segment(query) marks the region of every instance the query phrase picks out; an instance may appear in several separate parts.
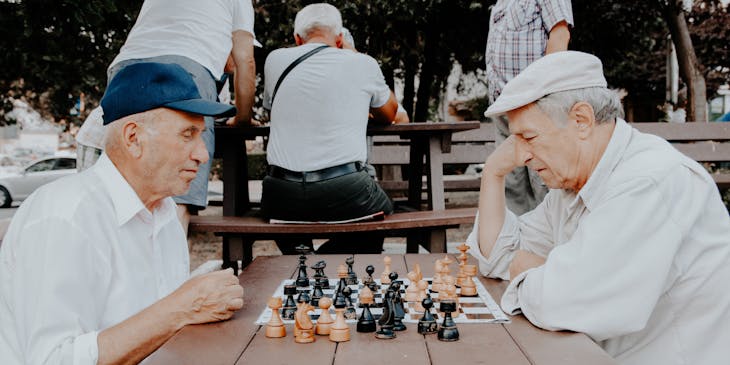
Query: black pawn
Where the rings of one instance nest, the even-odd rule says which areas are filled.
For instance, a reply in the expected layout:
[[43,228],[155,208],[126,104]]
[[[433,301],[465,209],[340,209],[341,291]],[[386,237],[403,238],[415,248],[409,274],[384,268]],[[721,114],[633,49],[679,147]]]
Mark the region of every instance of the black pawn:
[[330,289],[329,279],[328,278],[324,272],[324,270],[326,267],[326,262],[324,261],[320,261],[315,264],[317,268],[318,279],[316,280],[319,282],[322,289]]
[[365,333],[374,332],[376,331],[376,323],[369,308],[371,304],[362,304],[363,310],[361,316],[358,321],[356,328],[357,332],[361,332]]
[[319,301],[324,295],[323,291],[319,282],[315,281],[314,287],[311,300],[311,304],[315,307],[319,306]]
[[284,303],[282,307],[282,315],[281,313],[282,318],[292,320],[290,319],[294,319],[294,315],[297,309],[296,304],[294,300],[293,295],[297,294],[296,285],[285,285],[284,290],[284,294],[287,296]]
[[432,334],[438,332],[438,325],[433,315],[430,310],[433,305],[433,300],[429,297],[425,297],[422,302],[422,306],[424,307],[424,313],[422,317],[418,323],[418,333],[423,334]]
[[351,296],[352,292],[352,289],[348,286],[346,286],[342,291],[342,293],[345,299],[346,303],[346,305],[344,315],[346,319],[356,319],[357,317],[356,311],[352,302]]
[[391,286],[393,295],[394,311],[394,322],[393,331],[402,331],[406,330],[406,327],[402,320],[405,318],[405,309],[402,301],[398,294],[396,294],[400,289],[400,283],[394,281]]
[[452,300],[444,300],[440,302],[440,311],[445,313],[444,319],[438,332],[438,339],[442,341],[446,341],[450,342],[459,340],[459,333],[455,323],[453,320],[451,313],[456,311],[457,307],[456,302]]
[[345,263],[346,262],[348,269],[348,276],[346,281],[348,285],[356,285],[358,284],[358,280],[357,276],[353,270],[354,258],[355,257],[351,256],[347,258],[346,259]]
[[396,337],[396,334],[393,329],[394,323],[394,313],[395,313],[393,300],[394,296],[392,291],[387,291],[384,300],[383,313],[378,321],[379,326],[380,324],[380,329],[376,332],[375,337],[379,339],[392,339]]
[[368,265],[366,268],[366,272],[368,275],[364,281],[364,285],[368,286],[369,289],[375,293],[379,290],[379,286],[375,281],[372,276],[375,271],[375,269],[373,265]]

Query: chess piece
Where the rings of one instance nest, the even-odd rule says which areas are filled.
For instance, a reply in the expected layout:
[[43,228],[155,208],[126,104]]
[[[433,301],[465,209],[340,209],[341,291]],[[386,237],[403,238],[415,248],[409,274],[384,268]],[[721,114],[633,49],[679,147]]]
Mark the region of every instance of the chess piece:
[[452,276],[446,276],[442,291],[439,294],[439,301],[446,300],[451,300],[455,301],[458,306],[458,297],[456,294],[456,279]]
[[461,253],[458,258],[459,270],[457,275],[456,286],[461,287],[463,286],[464,280],[466,276],[464,272],[464,266],[466,263],[468,258],[466,252],[470,247],[464,243],[456,247]]
[[357,276],[353,270],[354,258],[355,257],[351,256],[346,259],[347,269],[349,270],[347,271],[348,275],[346,281],[348,285],[357,285],[358,281]]
[[[388,280],[390,285],[386,288],[384,288],[384,291],[391,290],[393,285],[397,280],[399,276],[397,272],[390,272],[388,275]],[[396,299],[400,298],[400,293],[395,291]]]
[[474,283],[473,278],[477,273],[477,269],[476,265],[472,264],[467,264],[463,266],[463,271],[465,275],[461,289],[460,296],[472,297],[478,295],[475,282]]
[[317,324],[314,332],[318,335],[329,335],[330,333],[331,326],[334,320],[331,316],[329,309],[332,304],[332,300],[328,297],[324,297],[319,300],[319,307],[321,311],[320,315],[317,320]]
[[438,325],[435,318],[429,309],[433,306],[433,302],[430,297],[426,297],[421,303],[424,309],[424,313],[418,323],[418,333],[423,334],[430,334],[438,332]]
[[278,338],[286,336],[286,329],[280,316],[279,311],[282,306],[282,301],[281,297],[273,297],[268,300],[267,306],[271,309],[272,313],[270,320],[267,322],[265,336],[271,338]]
[[384,271],[381,275],[381,284],[390,284],[390,280],[388,275],[390,274],[391,270],[391,264],[392,260],[389,256],[385,256],[383,259],[385,267]]
[[438,332],[438,339],[442,341],[457,341],[459,338],[459,333],[455,323],[453,320],[451,313],[456,311],[456,302],[452,300],[442,300],[440,303],[440,310],[445,313],[444,319]]
[[328,278],[324,272],[324,270],[326,267],[326,262],[324,261],[319,261],[313,266],[316,271],[316,280],[320,285],[322,289],[330,289],[329,279]]
[[428,289],[428,283],[426,280],[420,279],[417,284],[418,292],[418,298],[414,305],[414,309],[419,312],[424,312],[424,308],[422,305],[422,301],[426,298],[430,298],[427,291]]
[[348,286],[346,286],[342,291],[342,293],[345,299],[346,303],[345,311],[343,316],[347,319],[355,319],[357,318],[357,314],[351,299],[352,289]]
[[443,264],[440,259],[436,259],[435,264],[434,271],[435,273],[432,279],[431,290],[432,292],[437,293],[441,290],[441,287],[443,282],[442,280]]
[[282,318],[291,320],[294,319],[294,314],[296,310],[296,303],[294,300],[293,295],[297,294],[297,290],[296,285],[284,285],[284,295],[287,296],[284,302],[282,309]]
[[335,320],[330,329],[329,339],[334,342],[344,342],[350,340],[350,330],[345,320],[344,314],[346,305],[346,302],[342,293],[340,293],[334,303],[336,315]]
[[338,267],[337,272],[339,280],[340,279],[336,288],[336,293],[341,293],[343,289],[347,286],[347,269],[345,265],[341,263]]
[[378,284],[377,284],[372,276],[375,270],[373,265],[367,265],[366,270],[367,275],[366,277],[363,281],[364,286],[367,286],[370,290],[374,292],[378,290]]
[[314,283],[314,288],[312,294],[311,304],[314,306],[318,306],[319,302],[319,301],[324,295],[323,291],[319,282],[319,281],[315,280]]
[[309,302],[309,296],[307,293],[303,293],[300,297],[300,301],[298,304],[298,308],[295,314],[295,329],[294,334],[296,343],[310,343],[315,341],[314,334],[314,326],[309,315],[309,312],[313,311],[314,307]]
[[417,274],[415,271],[412,271],[407,274],[409,280],[409,284],[406,290],[404,298],[406,302],[414,302],[418,301],[419,291],[418,285]]
[[396,337],[396,334],[393,329],[394,325],[395,318],[394,316],[395,312],[393,298],[394,300],[394,293],[391,291],[387,291],[385,295],[383,308],[383,312],[378,322],[380,329],[376,332],[375,337],[379,339],[392,339]]
[[394,316],[393,331],[402,331],[406,330],[406,327],[402,320],[405,318],[405,309],[401,298],[399,294],[400,287],[400,283],[394,280],[391,286],[392,290],[388,290],[393,293],[394,312]]
[[294,249],[301,253],[299,260],[299,265],[298,276],[296,280],[296,285],[299,287],[307,287],[310,285],[306,269],[307,267],[306,262],[306,258],[305,253],[309,250],[308,246],[303,245],[299,245]]
[[372,291],[365,285],[360,292],[359,301],[363,308],[362,314],[357,323],[357,327],[356,328],[357,332],[376,332],[376,323],[369,308],[373,304],[374,300],[374,295]]
[[423,279],[423,276],[419,262],[414,265],[414,270],[413,270],[416,274],[417,279],[415,280],[419,281]]

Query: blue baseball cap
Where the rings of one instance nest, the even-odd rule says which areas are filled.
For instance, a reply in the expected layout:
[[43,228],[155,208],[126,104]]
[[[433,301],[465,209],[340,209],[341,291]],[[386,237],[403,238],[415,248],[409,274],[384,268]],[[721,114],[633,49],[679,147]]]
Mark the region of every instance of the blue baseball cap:
[[234,116],[237,110],[233,106],[208,100],[202,98],[190,74],[179,65],[146,62],[133,64],[125,67],[116,74],[109,84],[101,101],[101,105],[104,112],[103,119],[105,125],[130,115],[162,107],[168,108],[202,116],[227,117]]

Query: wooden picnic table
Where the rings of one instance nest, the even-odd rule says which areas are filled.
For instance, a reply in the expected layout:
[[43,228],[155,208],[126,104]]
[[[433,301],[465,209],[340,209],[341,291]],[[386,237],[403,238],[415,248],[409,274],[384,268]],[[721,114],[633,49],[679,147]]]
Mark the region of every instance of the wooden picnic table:
[[[433,210],[445,210],[443,174],[443,154],[450,152],[452,133],[479,128],[481,124],[477,121],[464,122],[412,123],[388,125],[369,125],[367,135],[394,135],[410,141],[409,155],[408,204],[414,208],[421,209],[421,197],[423,190],[422,175],[426,173],[427,208]],[[244,140],[254,140],[257,136],[269,136],[269,127],[240,127],[216,126],[216,156],[223,159],[223,216],[243,216],[251,207],[248,190],[247,154]]]
[[[516,364],[588,364],[597,365],[617,363],[585,334],[566,332],[550,332],[536,328],[521,315],[511,317],[511,323],[499,324],[457,324],[461,339],[456,342],[440,342],[435,335],[419,335],[415,324],[410,324],[406,331],[398,332],[396,340],[377,340],[372,333],[358,333],[351,324],[351,341],[340,343],[330,342],[326,336],[316,336],[316,342],[309,344],[296,344],[293,338],[293,325],[286,325],[287,337],[275,339],[265,337],[263,326],[256,325],[255,321],[264,309],[268,300],[282,280],[296,278],[298,258],[294,256],[257,257],[238,277],[244,289],[245,305],[230,321],[185,327],[148,358],[147,364],[342,364],[453,364],[457,363]],[[434,261],[444,255],[393,254],[391,268],[403,276],[419,262],[425,278],[434,275]],[[375,266],[377,276],[383,271],[383,255],[355,255],[354,269],[358,276],[365,275],[365,267],[370,264]],[[308,255],[308,265],[323,259],[328,263],[325,272],[330,278],[336,277],[337,266],[344,262],[346,255]],[[498,301],[508,282],[479,278],[494,299]]]

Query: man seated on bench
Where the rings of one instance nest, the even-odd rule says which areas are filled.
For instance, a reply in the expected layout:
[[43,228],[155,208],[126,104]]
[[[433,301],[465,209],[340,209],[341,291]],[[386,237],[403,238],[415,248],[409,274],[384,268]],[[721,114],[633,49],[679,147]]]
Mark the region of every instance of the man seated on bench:
[[[477,221],[468,241],[484,275],[512,280],[500,301],[504,311],[514,314],[521,311],[534,325],[550,330],[568,330],[586,333],[622,364],[725,364],[730,357],[730,258],[730,220],[712,178],[703,167],[659,137],[639,132],[620,119],[621,107],[617,93],[608,89],[600,60],[589,54],[568,51],[551,54],[537,60],[509,82],[486,114],[492,116],[507,113],[511,136],[487,158],[483,169]],[[505,176],[515,167],[526,166],[536,171],[551,190],[537,208],[518,217],[505,208]]]
[[[271,169],[262,184],[262,210],[265,217],[285,220],[310,221],[334,221],[354,218],[382,211],[387,215],[393,211],[392,202],[364,168],[367,157],[366,130],[369,112],[377,123],[390,124],[396,114],[397,103],[384,78],[376,60],[367,55],[342,49],[342,19],[339,11],[332,5],[319,3],[306,6],[297,13],[294,24],[294,36],[297,47],[276,50],[270,53],[265,64],[264,107],[270,110],[270,134],[266,157]],[[327,249],[343,252],[380,253],[382,249],[382,240],[353,233],[346,239],[338,239],[342,244],[327,245]],[[286,242],[279,240],[279,248],[284,254],[293,253],[295,241]]]
[[202,99],[190,74],[177,64],[138,63],[122,69],[111,81],[102,100],[106,133],[105,152],[92,168],[44,186],[32,194],[17,211],[0,250],[0,355],[4,364],[100,364],[139,363],[185,325],[217,321],[229,318],[243,305],[243,291],[231,269],[206,274],[189,280],[189,261],[186,237],[176,214],[176,206],[171,197],[187,192],[199,166],[209,158],[201,134],[205,127],[204,116],[234,116],[236,108]]

